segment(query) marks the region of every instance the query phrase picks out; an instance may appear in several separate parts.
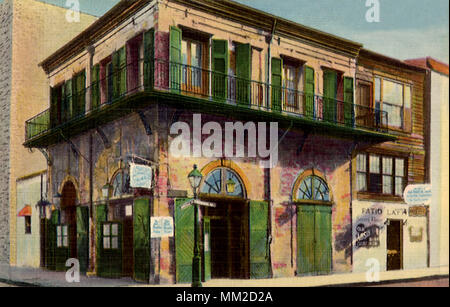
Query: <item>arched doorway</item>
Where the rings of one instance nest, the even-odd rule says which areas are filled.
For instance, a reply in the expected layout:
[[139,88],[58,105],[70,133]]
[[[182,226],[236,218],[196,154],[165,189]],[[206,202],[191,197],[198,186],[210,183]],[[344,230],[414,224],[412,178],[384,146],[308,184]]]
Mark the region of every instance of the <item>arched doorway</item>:
[[204,256],[205,269],[207,272],[209,264],[211,278],[249,278],[249,207],[246,198],[246,191],[243,181],[236,171],[227,167],[218,167],[209,172],[204,178],[200,188],[199,199],[214,202],[217,207],[203,207],[202,210],[204,224]]
[[323,176],[318,172],[314,170],[309,170],[300,175],[294,186],[293,193],[293,200],[297,207],[297,275],[312,275],[327,274],[331,272],[332,262],[332,248],[331,237],[332,229],[331,214],[332,200],[330,190]]
[[67,181],[64,185],[62,190],[61,197],[61,202],[62,224],[67,225],[67,235],[69,254],[69,258],[77,258],[77,235],[76,202],[77,197],[75,185],[71,181]]

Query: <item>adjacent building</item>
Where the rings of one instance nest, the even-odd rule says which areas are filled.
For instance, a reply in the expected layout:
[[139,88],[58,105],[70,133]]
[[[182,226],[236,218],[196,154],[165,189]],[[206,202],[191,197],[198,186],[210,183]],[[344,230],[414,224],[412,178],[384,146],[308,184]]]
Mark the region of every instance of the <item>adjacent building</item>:
[[[141,0],[120,2],[107,13],[40,64],[48,76],[48,109],[27,121],[25,147],[39,149],[46,153],[52,163],[48,166],[49,200],[54,206],[43,207],[41,236],[42,266],[52,270],[64,270],[67,258],[78,258],[83,272],[108,277],[128,276],[149,283],[191,283],[194,242],[194,207],[189,205],[193,197],[200,198],[200,243],[202,279],[287,277],[361,271],[369,254],[377,259],[383,270],[427,267],[428,207],[412,208],[404,204],[402,196],[405,185],[425,182],[425,158],[423,104],[426,70],[365,50],[360,44],[312,29],[231,1]],[[188,177],[195,164],[202,176],[198,193],[193,193]]]
[[39,267],[40,263],[39,256],[40,224],[39,213],[34,205],[45,196],[47,184],[46,176],[47,164],[45,157],[37,150],[32,150],[22,146],[26,138],[23,131],[23,125],[27,119],[47,108],[49,94],[47,76],[38,65],[40,61],[56,50],[96,19],[93,15],[80,14],[80,22],[69,23],[66,19],[66,9],[34,0],[7,0],[0,2],[0,21],[1,25],[0,44],[0,147],[2,154],[0,162],[0,265],[15,265]]

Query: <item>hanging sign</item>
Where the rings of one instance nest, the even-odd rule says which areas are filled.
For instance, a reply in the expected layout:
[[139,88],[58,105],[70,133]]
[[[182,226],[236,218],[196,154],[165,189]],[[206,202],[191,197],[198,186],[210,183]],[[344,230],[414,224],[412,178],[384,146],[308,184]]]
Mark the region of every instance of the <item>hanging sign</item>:
[[151,189],[152,185],[152,168],[148,166],[139,164],[130,163],[130,187],[135,188],[142,188]]
[[171,217],[151,217],[151,238],[173,237],[174,233],[174,227],[173,218]]
[[405,188],[403,196],[406,203],[410,205],[431,205],[432,193],[431,185],[429,184],[417,184],[415,185],[409,185]]

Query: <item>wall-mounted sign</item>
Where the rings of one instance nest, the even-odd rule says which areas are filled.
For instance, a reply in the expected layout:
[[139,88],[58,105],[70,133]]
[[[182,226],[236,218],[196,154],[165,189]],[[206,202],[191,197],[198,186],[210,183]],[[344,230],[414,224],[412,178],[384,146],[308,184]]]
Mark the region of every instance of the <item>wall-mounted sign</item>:
[[378,247],[380,244],[379,233],[380,235],[380,229],[377,225],[373,225],[367,226],[361,223],[356,226],[356,247]]
[[431,204],[432,192],[431,185],[429,184],[419,184],[417,185],[409,185],[405,188],[403,196],[406,203],[410,205],[429,205]]
[[130,187],[135,188],[142,188],[151,189],[152,185],[152,168],[148,166],[138,164],[130,163]]
[[410,242],[422,242],[423,238],[423,228],[421,227],[414,227],[413,226],[409,227]]
[[409,216],[414,217],[426,217],[427,213],[427,208],[423,206],[414,206],[409,208]]
[[151,236],[152,238],[173,237],[174,233],[174,227],[173,218],[171,217],[151,217]]

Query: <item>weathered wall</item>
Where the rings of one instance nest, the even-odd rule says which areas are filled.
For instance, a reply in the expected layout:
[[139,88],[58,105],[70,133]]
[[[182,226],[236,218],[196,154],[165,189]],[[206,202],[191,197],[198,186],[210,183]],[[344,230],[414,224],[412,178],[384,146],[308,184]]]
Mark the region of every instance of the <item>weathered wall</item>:
[[11,235],[11,264],[15,264],[16,254],[16,226],[15,222],[18,209],[16,202],[16,179],[47,169],[46,161],[42,154],[36,150],[31,154],[23,145],[25,138],[25,121],[45,110],[49,105],[49,89],[47,76],[38,64],[89,25],[97,18],[86,14],[80,14],[80,22],[69,23],[66,19],[67,9],[34,0],[19,0],[14,2],[14,9],[12,53],[12,76],[11,103],[11,117],[10,122],[11,132],[10,149],[11,147],[10,202],[11,206],[10,213],[11,223],[10,227]]
[[0,264],[5,263],[9,263],[10,250],[9,245],[9,232],[10,234],[9,224],[10,181],[10,162],[9,164],[10,155],[9,151],[10,147],[10,124],[11,81],[11,71],[12,67],[11,63],[12,55],[12,22],[13,16],[11,0],[5,0],[0,5],[0,98],[0,151],[3,153],[0,158]]

